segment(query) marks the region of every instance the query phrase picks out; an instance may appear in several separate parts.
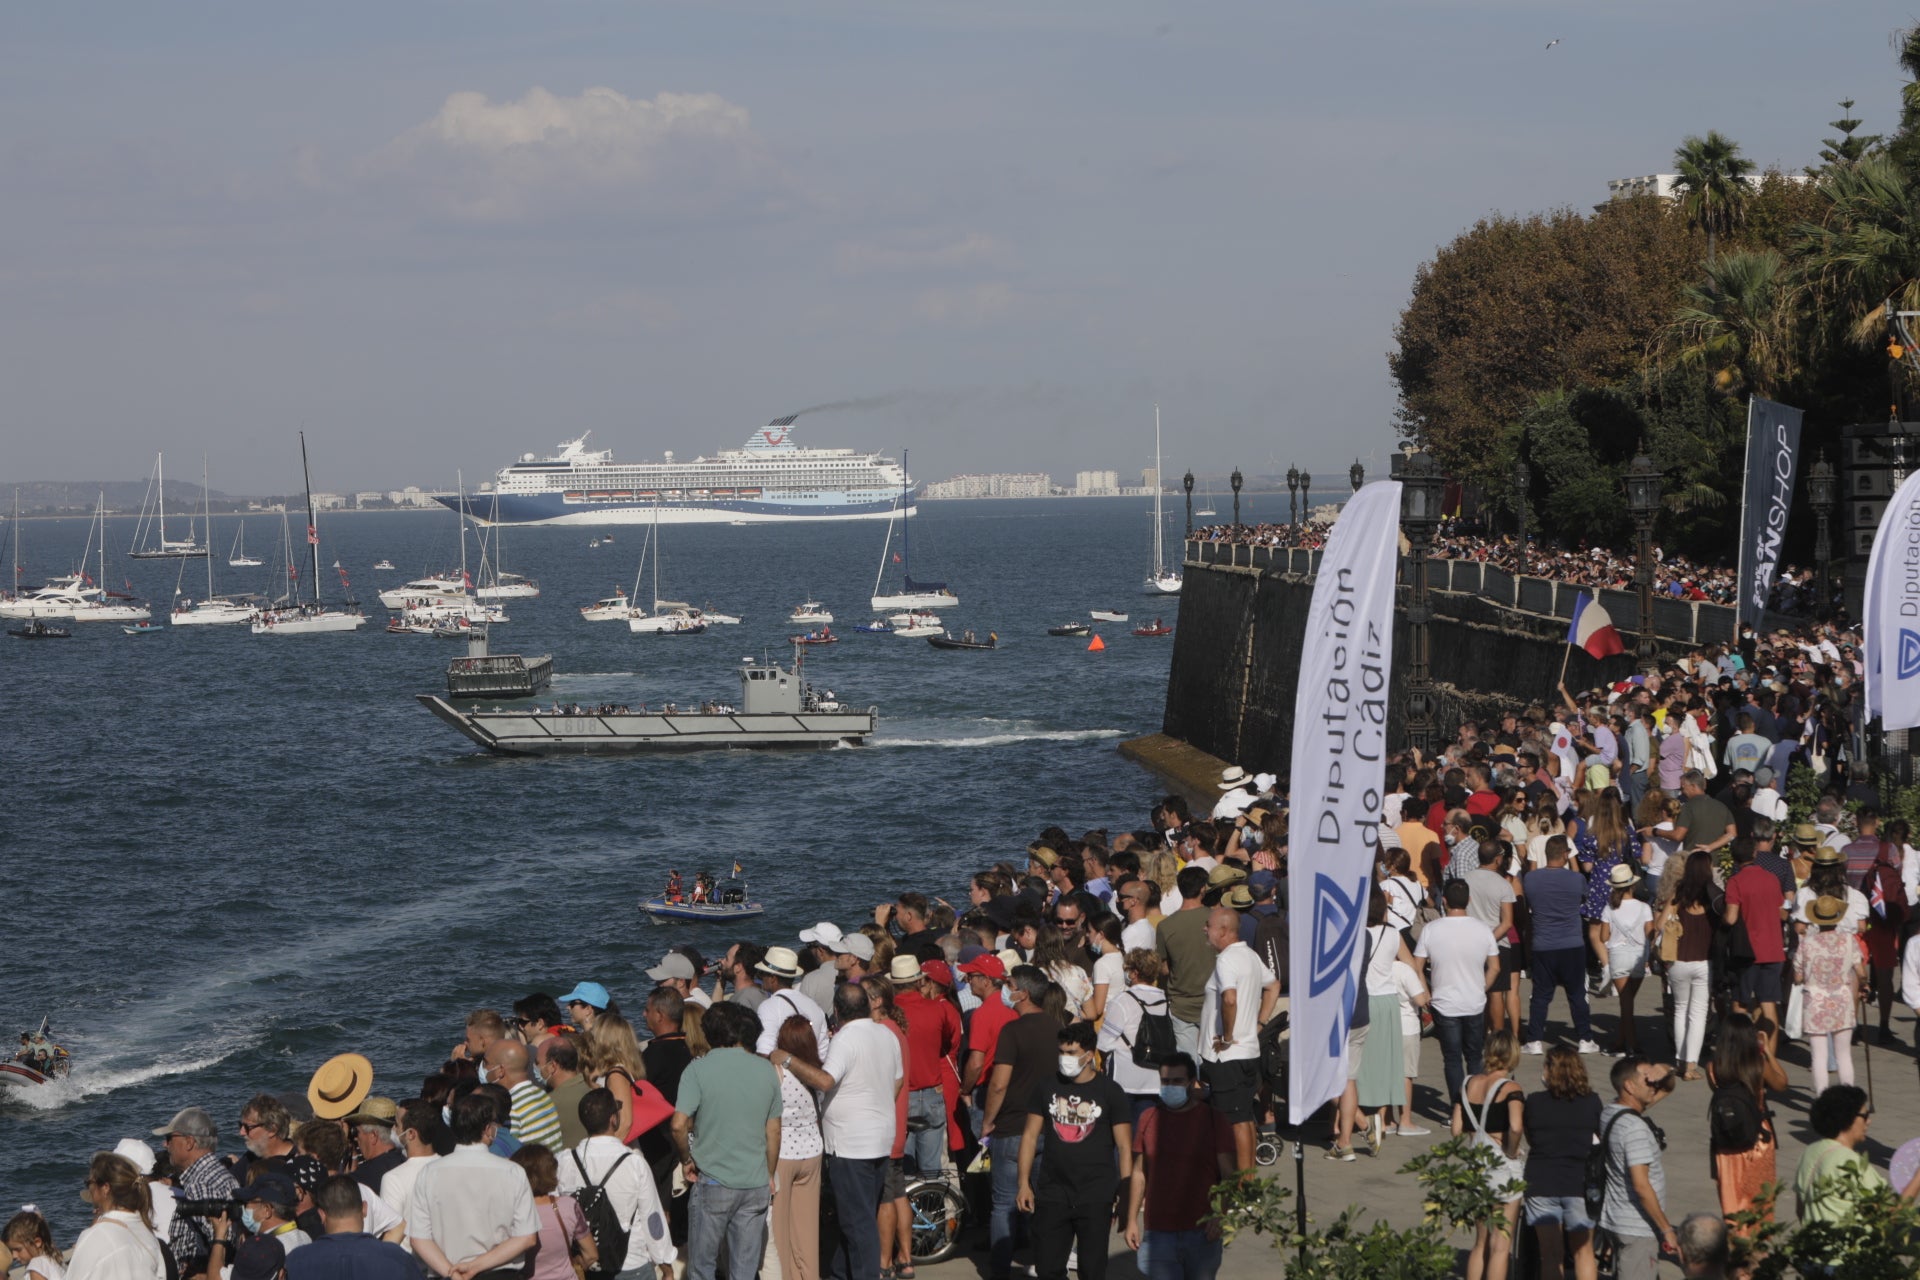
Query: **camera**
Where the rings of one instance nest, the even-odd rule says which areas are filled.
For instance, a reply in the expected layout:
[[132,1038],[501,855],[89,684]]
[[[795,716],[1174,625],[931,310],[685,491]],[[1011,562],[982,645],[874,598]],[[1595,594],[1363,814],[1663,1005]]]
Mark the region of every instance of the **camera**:
[[232,1201],[227,1199],[176,1199],[174,1203],[175,1214],[192,1218],[204,1218],[234,1213],[235,1206]]

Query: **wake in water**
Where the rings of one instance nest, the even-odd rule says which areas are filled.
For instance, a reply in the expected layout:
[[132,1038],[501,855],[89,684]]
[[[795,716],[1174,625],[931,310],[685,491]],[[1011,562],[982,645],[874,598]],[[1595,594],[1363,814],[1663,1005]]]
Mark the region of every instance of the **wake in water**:
[[149,1081],[169,1076],[191,1074],[213,1067],[230,1055],[231,1051],[213,1056],[152,1062],[142,1066],[116,1067],[110,1064],[91,1066],[75,1065],[69,1075],[37,1086],[26,1086],[0,1091],[0,1104],[18,1104],[32,1110],[54,1111],[97,1095],[118,1092]]
[[868,749],[875,747],[939,748],[954,747],[974,748],[1005,746],[1028,742],[1078,742],[1123,737],[1126,731],[1118,729],[1073,730],[1014,732],[969,736],[961,735],[938,738],[890,738],[878,734],[871,742]]

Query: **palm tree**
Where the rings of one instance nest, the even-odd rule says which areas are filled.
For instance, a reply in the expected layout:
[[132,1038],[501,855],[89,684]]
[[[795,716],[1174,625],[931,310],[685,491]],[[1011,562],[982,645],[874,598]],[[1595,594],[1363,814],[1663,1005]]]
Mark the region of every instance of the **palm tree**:
[[1811,314],[1830,314],[1850,339],[1862,345],[1875,345],[1885,333],[1887,304],[1897,310],[1920,311],[1920,195],[1904,168],[1893,157],[1875,153],[1854,166],[1832,169],[1818,185],[1830,206],[1821,224],[1802,226],[1801,286],[1808,294]]
[[1739,224],[1750,188],[1745,180],[1754,168],[1753,162],[1739,154],[1739,144],[1710,129],[1704,138],[1689,136],[1675,152],[1675,163],[1678,174],[1677,188],[1690,226],[1703,227],[1708,233],[1708,261],[1713,261],[1717,234]]
[[1901,88],[1905,117],[1910,124],[1916,116],[1920,116],[1920,24],[1895,37],[1899,50],[1898,63],[1911,79]]
[[1797,325],[1783,258],[1775,250],[1730,253],[1728,257],[1707,263],[1702,280],[1682,286],[1680,307],[1662,335],[1661,345],[1682,367],[1706,372],[1716,392],[1736,398],[1752,393],[1773,399],[1798,370]]

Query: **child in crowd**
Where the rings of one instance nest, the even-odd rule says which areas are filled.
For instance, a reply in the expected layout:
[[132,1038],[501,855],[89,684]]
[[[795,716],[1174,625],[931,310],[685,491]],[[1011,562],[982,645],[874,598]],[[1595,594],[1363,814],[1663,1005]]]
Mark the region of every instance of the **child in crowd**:
[[4,1236],[14,1264],[25,1267],[28,1280],[64,1280],[65,1270],[57,1260],[58,1254],[50,1225],[34,1206],[25,1206],[6,1225]]

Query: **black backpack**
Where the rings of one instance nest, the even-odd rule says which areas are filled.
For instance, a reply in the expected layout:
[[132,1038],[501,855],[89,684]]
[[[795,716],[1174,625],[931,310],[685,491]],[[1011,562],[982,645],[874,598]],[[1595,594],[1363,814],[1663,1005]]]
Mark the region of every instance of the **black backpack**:
[[1764,1131],[1764,1117],[1750,1090],[1738,1084],[1729,1084],[1716,1089],[1711,1096],[1709,1118],[1712,1149],[1717,1152],[1740,1153],[1752,1150],[1758,1143]]
[[1273,1093],[1277,1102],[1286,1097],[1289,1062],[1289,1045],[1283,1038],[1288,1029],[1289,1020],[1287,1011],[1282,1010],[1259,1029],[1258,1036],[1259,1056],[1258,1061],[1261,1078]]
[[1130,1045],[1131,1059],[1136,1066],[1153,1072],[1179,1052],[1171,1017],[1164,999],[1156,1012],[1148,1007],[1135,996],[1135,1001],[1141,1005],[1142,1012],[1139,1026]]
[[623,1152],[598,1183],[590,1182],[577,1150],[571,1153],[584,1185],[575,1195],[597,1250],[597,1264],[586,1272],[590,1280],[610,1280],[624,1268],[632,1224],[623,1224],[605,1188],[608,1180],[632,1152]]
[[1610,1136],[1613,1128],[1620,1120],[1634,1113],[1629,1110],[1623,1110],[1606,1122],[1602,1129],[1599,1143],[1592,1148],[1586,1160],[1584,1195],[1589,1215],[1597,1224],[1606,1201]]

